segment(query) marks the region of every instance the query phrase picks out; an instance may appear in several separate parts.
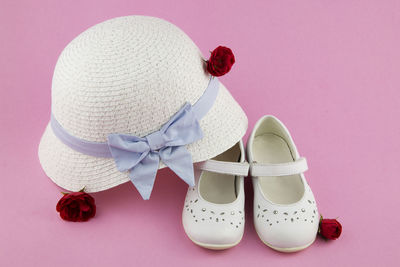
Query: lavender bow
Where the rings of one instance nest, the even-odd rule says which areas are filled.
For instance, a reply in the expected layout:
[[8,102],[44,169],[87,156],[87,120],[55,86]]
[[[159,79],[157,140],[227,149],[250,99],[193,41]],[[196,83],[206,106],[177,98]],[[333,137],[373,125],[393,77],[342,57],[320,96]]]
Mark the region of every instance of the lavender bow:
[[203,136],[199,123],[194,113],[190,104],[186,103],[160,130],[152,133],[142,138],[134,136],[121,134],[110,134],[108,137],[108,144],[111,154],[114,159],[118,170],[122,172],[129,171],[129,177],[143,198],[144,199],[149,199],[152,191],[160,160],[179,176],[181,179],[191,186],[195,186],[194,178],[192,157],[185,145],[192,143],[202,138]]

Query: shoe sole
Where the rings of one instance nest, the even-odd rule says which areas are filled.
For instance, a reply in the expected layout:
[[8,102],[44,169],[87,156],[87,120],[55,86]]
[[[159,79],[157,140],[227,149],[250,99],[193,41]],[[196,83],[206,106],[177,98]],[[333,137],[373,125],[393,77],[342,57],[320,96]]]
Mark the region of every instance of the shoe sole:
[[287,253],[297,252],[305,249],[312,245],[314,243],[315,239],[313,241],[306,245],[298,247],[290,248],[282,248],[276,247],[271,245],[266,242],[263,241],[264,244],[273,249],[280,252]]
[[260,235],[257,233],[260,239],[264,244],[273,249],[280,252],[286,253],[290,253],[297,252],[303,250],[307,248],[313,244],[316,238],[314,238],[314,240],[307,244],[303,246],[288,248],[284,248],[276,247],[261,239]]
[[231,248],[237,245],[241,242],[243,235],[242,236],[238,241],[232,244],[212,244],[202,243],[194,240],[188,235],[187,235],[192,242],[197,245],[204,248],[214,250],[223,250]]

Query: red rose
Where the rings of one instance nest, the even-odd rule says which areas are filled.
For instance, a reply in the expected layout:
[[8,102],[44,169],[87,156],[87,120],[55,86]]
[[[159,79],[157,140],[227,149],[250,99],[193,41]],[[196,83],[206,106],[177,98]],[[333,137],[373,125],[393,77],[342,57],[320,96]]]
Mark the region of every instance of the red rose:
[[207,71],[212,75],[217,77],[225,74],[230,71],[230,70],[232,66],[235,62],[235,58],[230,48],[228,48],[223,46],[219,46],[213,51],[212,51],[211,55],[208,61],[207,62]]
[[342,227],[340,223],[335,219],[321,219],[320,221],[319,230],[319,234],[326,239],[333,240],[337,239],[341,234],[342,230]]
[[75,192],[66,194],[61,198],[57,204],[56,209],[60,214],[60,217],[65,220],[74,222],[81,221],[86,221],[95,216],[96,210],[95,201],[93,197],[86,193],[82,192]]

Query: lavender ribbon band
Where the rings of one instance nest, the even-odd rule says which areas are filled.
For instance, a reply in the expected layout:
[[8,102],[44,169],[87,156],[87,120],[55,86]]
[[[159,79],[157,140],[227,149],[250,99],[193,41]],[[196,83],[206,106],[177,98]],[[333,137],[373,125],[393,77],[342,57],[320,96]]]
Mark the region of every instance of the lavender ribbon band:
[[191,155],[185,146],[201,139],[203,134],[199,124],[199,120],[206,115],[213,105],[218,94],[219,83],[217,78],[211,77],[207,88],[194,105],[187,103],[166,123],[159,130],[142,137],[116,133],[109,134],[106,142],[94,142],[81,139],[70,134],[65,130],[52,114],[50,122],[53,131],[57,138],[71,148],[81,153],[96,157],[114,158],[117,169],[122,172],[128,171],[130,179],[141,195],[145,199],[149,199],[151,194],[155,179],[159,166],[160,160],[179,176],[179,177],[189,185],[194,187],[194,180],[193,163]]

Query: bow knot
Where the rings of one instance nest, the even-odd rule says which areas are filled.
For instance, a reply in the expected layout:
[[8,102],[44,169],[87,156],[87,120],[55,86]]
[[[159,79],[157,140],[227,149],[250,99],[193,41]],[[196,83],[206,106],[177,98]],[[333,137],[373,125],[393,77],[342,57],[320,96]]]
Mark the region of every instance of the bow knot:
[[151,151],[156,151],[165,146],[165,142],[166,143],[163,137],[162,132],[158,131],[157,131],[150,134],[145,137],[149,146]]
[[145,199],[149,199],[151,194],[155,179],[159,166],[160,160],[179,176],[181,179],[191,186],[194,186],[193,161],[190,153],[184,146],[202,138],[203,136],[199,123],[194,113],[190,104],[186,103],[160,130],[152,133],[144,137],[139,137],[121,134],[110,134],[108,137],[108,145],[117,167],[119,171],[123,172],[128,171],[131,180],[141,195]]

